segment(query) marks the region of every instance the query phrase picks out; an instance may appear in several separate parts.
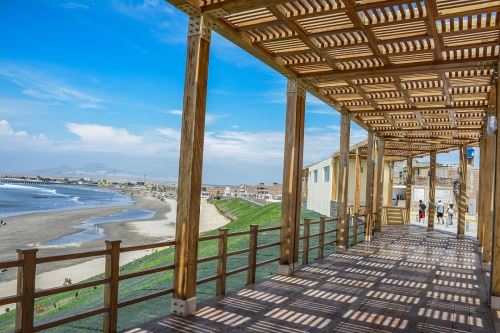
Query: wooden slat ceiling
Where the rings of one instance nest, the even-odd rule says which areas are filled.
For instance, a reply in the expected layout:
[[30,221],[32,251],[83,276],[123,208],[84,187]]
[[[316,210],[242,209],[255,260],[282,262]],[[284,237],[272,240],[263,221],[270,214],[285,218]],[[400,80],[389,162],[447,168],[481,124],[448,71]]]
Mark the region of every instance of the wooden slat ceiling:
[[402,157],[421,154],[432,149],[445,151],[464,143],[469,144],[477,143],[484,123],[499,54],[500,0],[391,0],[266,0],[167,0],[186,13],[202,12],[215,20],[213,29],[288,77],[297,77],[306,84],[308,91],[335,108],[349,112],[353,120],[363,127],[385,137],[390,152]]

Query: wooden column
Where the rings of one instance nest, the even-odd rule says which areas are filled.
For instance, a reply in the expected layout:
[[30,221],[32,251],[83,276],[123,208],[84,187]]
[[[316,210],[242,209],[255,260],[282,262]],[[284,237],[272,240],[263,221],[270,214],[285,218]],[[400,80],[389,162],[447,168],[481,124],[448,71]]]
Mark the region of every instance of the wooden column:
[[196,290],[198,243],[203,155],[207,85],[211,27],[209,20],[202,16],[190,16],[187,46],[187,55],[184,94],[179,169],[176,226],[175,267],[173,285],[174,293],[172,301],[172,313],[180,315],[190,315],[196,311]]
[[435,201],[436,179],[436,160],[437,156],[435,151],[430,152],[430,166],[429,189],[429,205],[428,210],[429,214],[428,219],[428,230],[433,230],[434,226],[435,215],[435,207],[436,203]]
[[338,156],[333,156],[332,159],[332,180],[331,178],[332,185],[331,183],[332,188],[331,193],[331,201],[337,201],[338,187]]
[[458,220],[458,225],[457,238],[464,238],[465,227],[465,223],[467,200],[466,194],[467,182],[467,155],[466,157],[467,145],[461,145],[460,148],[460,188]]
[[360,149],[356,149],[355,164],[355,181],[354,202],[354,210],[357,214],[360,208],[360,203],[361,193],[360,189],[361,185],[361,162]]
[[[493,235],[492,243],[491,288],[491,307],[496,310],[500,310],[500,160],[499,162],[500,154],[500,136],[497,128],[495,142],[496,146],[494,150],[495,151],[494,176],[495,177],[494,194]],[[497,121],[500,117],[500,94],[496,93],[496,115]],[[500,80],[497,79],[496,84],[496,92],[500,91],[500,87],[499,86]],[[500,70],[500,59],[498,60],[497,77]]]
[[385,139],[378,137],[377,140],[377,149],[376,170],[376,175],[375,180],[377,183],[374,200],[375,212],[374,232],[381,232],[382,226],[382,220],[383,198],[383,190],[384,168],[385,142]]
[[298,244],[300,227],[301,179],[303,156],[304,124],[306,92],[302,84],[294,79],[289,79],[287,89],[286,131],[285,133],[284,166],[282,197],[281,236],[280,237],[281,241],[278,273],[282,275],[292,275],[298,260]]
[[407,157],[407,163],[406,168],[407,172],[406,187],[406,214],[407,214],[405,223],[409,225],[411,216],[412,193],[412,182],[413,178],[412,157]]
[[370,241],[372,237],[373,223],[373,205],[374,183],[374,136],[373,132],[369,131],[368,134],[367,159],[366,170],[366,181],[365,204],[366,219],[365,222],[365,240]]
[[[482,249],[483,247],[482,258],[484,263],[490,263],[492,258],[493,221],[494,203],[493,191],[494,187],[495,171],[495,151],[496,139],[495,135],[487,134],[485,129],[483,134],[484,146],[484,150],[481,150],[480,155],[485,158],[481,163],[480,179],[482,179],[482,183],[480,183],[480,188],[481,198],[480,203],[482,226]],[[495,116],[496,112],[496,87],[494,84],[490,92],[491,97],[488,106],[488,116]]]
[[386,205],[391,206],[392,206],[393,190],[393,181],[394,167],[394,163],[392,160],[389,164],[389,177],[387,187],[388,191],[387,192]]
[[24,263],[18,268],[17,287],[17,294],[20,298],[20,302],[16,304],[15,332],[29,333],[34,332],[34,320],[35,288],[36,266],[36,256],[39,249],[17,249],[18,259]]
[[337,240],[337,250],[347,250],[349,237],[347,224],[349,223],[348,218],[347,206],[348,200],[348,190],[349,168],[349,152],[350,130],[350,117],[346,111],[342,110],[341,115],[340,144],[339,160],[338,183],[338,203],[337,218],[338,216],[337,228],[340,228],[339,238]]
[[476,238],[477,238],[479,247],[482,248],[483,246],[483,231],[484,233],[483,225],[484,227],[483,220],[483,213],[485,204],[482,200],[482,196],[483,196],[481,192],[484,187],[484,176],[483,172],[485,161],[484,163],[485,157],[485,139],[486,135],[485,132],[485,128],[483,128],[483,133],[480,139],[480,156],[479,179],[479,188],[477,201],[478,203],[477,229]]

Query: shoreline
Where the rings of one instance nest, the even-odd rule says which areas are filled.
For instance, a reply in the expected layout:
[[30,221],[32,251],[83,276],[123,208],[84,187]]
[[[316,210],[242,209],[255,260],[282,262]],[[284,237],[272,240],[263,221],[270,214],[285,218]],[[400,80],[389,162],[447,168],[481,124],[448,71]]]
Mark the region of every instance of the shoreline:
[[[105,238],[84,243],[79,246],[61,246],[39,247],[38,256],[47,256],[104,249],[104,239],[122,240],[122,246],[132,246],[158,242],[173,239],[175,234],[176,201],[171,199],[164,201],[148,195],[144,196],[133,195],[134,204],[122,206],[46,212],[12,217],[3,219],[8,223],[9,229],[5,231],[0,231],[0,261],[16,260],[16,249],[26,247],[27,244],[42,244],[46,241],[78,231],[74,227],[89,218],[113,214],[131,208],[140,208],[156,211],[155,217],[149,219],[102,224],[98,226],[105,229]],[[61,286],[65,278],[70,278],[75,283],[99,274],[104,271],[104,257],[99,258],[89,258],[37,265],[36,287],[44,289]],[[227,218],[223,217],[214,206],[202,200],[200,219],[200,233],[206,231],[217,229],[230,222]],[[10,269],[0,273],[0,298],[16,294],[16,279],[17,269]],[[153,249],[121,254],[120,266],[151,253]],[[9,306],[0,307],[1,313]]]

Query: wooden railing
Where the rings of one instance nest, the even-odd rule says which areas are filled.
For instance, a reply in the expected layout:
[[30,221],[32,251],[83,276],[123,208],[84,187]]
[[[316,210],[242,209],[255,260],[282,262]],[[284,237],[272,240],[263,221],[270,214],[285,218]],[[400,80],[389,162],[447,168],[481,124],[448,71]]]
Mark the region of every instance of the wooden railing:
[[[145,295],[121,301],[119,297],[119,289],[120,281],[173,270],[175,265],[166,265],[120,275],[119,261],[121,253],[176,246],[174,241],[169,241],[145,245],[122,247],[120,241],[105,241],[106,248],[102,250],[50,256],[37,257],[37,249],[18,250],[18,260],[4,262],[0,262],[0,269],[18,268],[17,295],[0,298],[0,306],[16,303],[16,332],[37,332],[97,315],[103,314],[103,332],[117,332],[118,309],[155,298],[168,295],[173,293],[173,288],[164,289]],[[251,225],[249,230],[229,233],[227,228],[219,229],[219,234],[199,237],[199,242],[218,240],[218,251],[217,255],[199,258],[198,264],[215,261],[217,265],[216,274],[196,280],[198,285],[216,281],[216,296],[225,295],[227,277],[247,271],[246,285],[256,283],[256,268],[278,261],[278,256],[263,261],[257,262],[257,254],[261,250],[280,246],[280,241],[258,245],[259,234],[280,230],[280,226],[259,229],[258,225]],[[105,271],[103,276],[93,280],[47,289],[36,289],[35,282],[36,270],[38,265],[77,259],[100,257],[105,255]],[[35,326],[35,300],[40,298],[96,286],[104,285],[103,297],[104,301],[103,306],[40,324]],[[312,221],[307,219],[302,223],[303,233],[300,239],[303,243],[302,256],[302,264],[308,264],[310,251],[317,250],[317,259],[323,258],[325,246],[336,244],[336,239],[325,243],[325,236],[331,234],[338,235],[338,228],[326,230],[327,223],[336,222],[336,219],[328,219],[322,218],[318,221]],[[353,227],[352,244],[356,244],[359,235],[363,234],[363,229],[359,233],[360,226],[365,224],[361,215],[356,214],[349,218],[347,234],[349,234],[349,228]],[[228,238],[248,235],[248,247],[228,252]],[[231,256],[247,254],[247,265],[231,270],[227,270],[227,261]],[[318,237],[318,245],[310,247],[310,240]],[[318,225],[318,232],[311,235],[311,229],[312,225]]]

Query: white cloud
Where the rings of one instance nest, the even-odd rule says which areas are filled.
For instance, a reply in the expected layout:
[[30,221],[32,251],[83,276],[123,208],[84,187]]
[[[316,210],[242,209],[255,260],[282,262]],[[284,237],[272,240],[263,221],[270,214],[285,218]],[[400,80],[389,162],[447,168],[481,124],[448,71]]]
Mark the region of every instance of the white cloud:
[[173,109],[175,110],[171,110],[167,111],[167,113],[172,115],[181,116],[183,112],[182,110],[178,109]]
[[27,136],[27,133],[25,131],[21,131],[15,132],[12,128],[8,121],[4,120],[0,120],[0,136],[13,136],[22,137]]
[[131,134],[125,129],[95,124],[85,124],[69,123],[65,126],[70,132],[78,136],[82,144],[91,148],[99,149],[102,147],[117,147],[117,146],[125,148],[143,143],[143,137],[141,136]]
[[88,9],[91,7],[87,5],[82,3],[72,2],[68,2],[63,4],[62,3],[62,7],[66,9]]
[[76,88],[57,78],[53,75],[41,71],[35,68],[19,65],[15,63],[0,60],[0,77],[4,77],[16,85],[22,88],[21,92],[25,95],[35,99],[63,103],[68,103],[73,104],[82,108],[97,108],[105,102],[100,98]]

